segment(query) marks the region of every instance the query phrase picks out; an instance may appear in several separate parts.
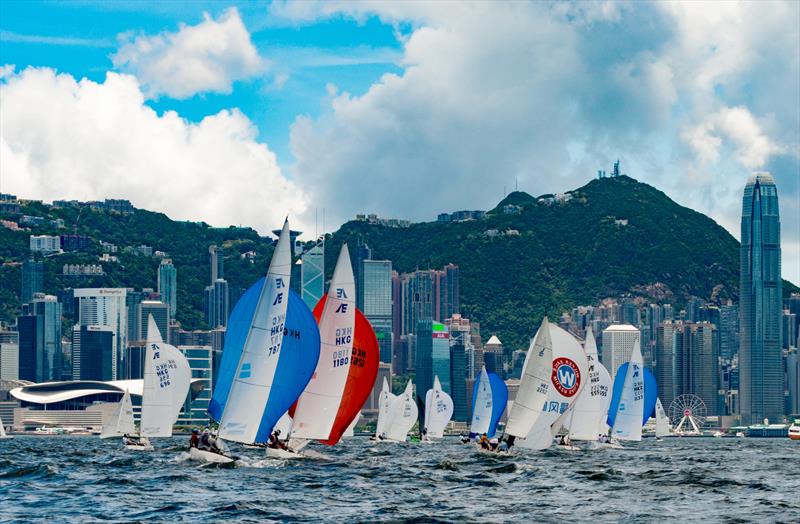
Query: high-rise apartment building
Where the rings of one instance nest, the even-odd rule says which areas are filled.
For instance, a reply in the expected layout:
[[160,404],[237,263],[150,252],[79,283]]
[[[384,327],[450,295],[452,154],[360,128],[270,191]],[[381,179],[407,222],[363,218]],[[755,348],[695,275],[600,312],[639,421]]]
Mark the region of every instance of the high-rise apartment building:
[[177,311],[177,270],[170,259],[163,259],[160,264],[158,270],[158,291],[161,301],[168,305],[169,315],[169,319],[174,319]]
[[773,177],[767,173],[756,173],[749,178],[744,190],[741,225],[740,276],[740,308],[739,395],[741,424],[761,423],[765,418],[775,421],[780,420],[784,410],[784,380],[781,344],[781,323],[782,301],[780,231],[778,196]]
[[61,343],[61,305],[54,296],[37,294],[30,303],[22,305],[22,315],[17,318],[19,338],[19,379],[40,383],[61,380],[63,363]]
[[19,339],[18,332],[14,331],[0,331],[0,380],[19,380]]

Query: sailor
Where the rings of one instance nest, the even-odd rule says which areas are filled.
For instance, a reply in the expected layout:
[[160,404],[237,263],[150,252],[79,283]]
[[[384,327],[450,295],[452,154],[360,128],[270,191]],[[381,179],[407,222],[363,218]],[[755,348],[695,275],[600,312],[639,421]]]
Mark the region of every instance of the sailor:
[[200,437],[198,428],[194,428],[191,435],[190,440],[190,448],[197,448],[199,443]]
[[507,442],[506,439],[501,439],[497,451],[502,453],[506,453],[509,451],[509,447]]
[[421,433],[421,441],[426,442],[430,441],[430,439],[427,435],[427,428],[423,428],[422,432]]
[[471,441],[468,435],[462,432],[460,435],[460,440],[462,444],[465,444]]
[[493,438],[489,440],[489,444],[492,451],[495,451],[497,448],[499,444],[498,438],[494,437]]
[[484,449],[489,449],[490,445],[489,440],[486,433],[483,433],[480,438],[479,442],[480,446]]
[[271,434],[269,438],[268,447],[275,449],[286,449],[286,445],[279,438],[281,433],[280,429],[275,429],[275,431]]
[[206,427],[203,432],[199,439],[198,449],[205,450],[211,450],[211,446],[210,433]]

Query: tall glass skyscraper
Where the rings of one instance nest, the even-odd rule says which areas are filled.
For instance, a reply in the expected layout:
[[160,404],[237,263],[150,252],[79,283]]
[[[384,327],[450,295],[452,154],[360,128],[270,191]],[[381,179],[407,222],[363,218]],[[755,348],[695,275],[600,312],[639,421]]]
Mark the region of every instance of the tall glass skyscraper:
[[35,294],[43,292],[43,282],[44,266],[43,262],[30,259],[25,259],[22,264],[22,278],[21,301],[24,304],[31,302]]
[[380,355],[380,361],[391,364],[392,360],[392,265],[390,260],[363,260],[362,267],[363,313],[372,325],[379,343]]
[[740,310],[739,395],[741,423],[746,424],[761,423],[765,417],[777,422],[784,413],[784,391],[782,357],[780,338],[782,304],[780,226],[777,189],[773,177],[767,173],[756,173],[749,178],[744,190],[741,225],[740,278]]
[[163,259],[159,265],[158,274],[158,291],[160,295],[161,301],[169,306],[169,318],[174,320],[177,309],[177,272],[175,267],[170,259]]
[[452,392],[451,385],[450,340],[448,327],[436,321],[428,320],[419,322],[417,333],[416,361],[415,365],[418,397],[424,399],[427,391],[433,387],[434,377],[438,376],[443,390],[449,394]]
[[301,276],[302,288],[302,298],[308,307],[313,310],[316,305],[324,293],[324,240],[320,242],[302,254]]

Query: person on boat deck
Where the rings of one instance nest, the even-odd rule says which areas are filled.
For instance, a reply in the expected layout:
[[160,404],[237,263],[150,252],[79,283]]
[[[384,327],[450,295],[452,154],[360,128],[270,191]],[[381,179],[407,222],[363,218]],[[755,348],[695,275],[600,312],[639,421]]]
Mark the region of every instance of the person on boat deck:
[[382,432],[379,436],[378,434],[378,439],[383,440],[385,440],[387,437],[385,432]]
[[199,438],[199,443],[197,447],[202,450],[211,450],[212,445],[211,440],[210,433],[208,429],[204,429],[203,433]]
[[268,447],[275,449],[286,449],[286,444],[279,439],[281,433],[280,429],[276,429],[269,437]]
[[497,438],[495,437],[489,440],[490,449],[494,452],[497,448],[499,444],[499,442]]
[[462,432],[460,435],[460,439],[462,444],[464,444],[470,442],[470,439],[468,435]]
[[509,447],[507,442],[505,439],[501,439],[497,450],[499,452],[507,452],[509,451]]
[[197,448],[199,444],[200,439],[199,430],[195,428],[192,432],[190,439],[190,448]]
[[486,433],[485,433],[481,435],[479,442],[480,446],[484,449],[489,449],[490,447],[490,443]]

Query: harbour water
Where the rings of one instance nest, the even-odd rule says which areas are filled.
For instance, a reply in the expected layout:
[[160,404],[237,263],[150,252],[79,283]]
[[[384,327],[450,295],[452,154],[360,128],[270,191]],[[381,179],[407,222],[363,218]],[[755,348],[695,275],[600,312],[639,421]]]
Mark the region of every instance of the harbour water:
[[192,463],[183,447],[186,438],[155,439],[156,452],[126,452],[118,439],[100,441],[97,437],[20,437],[0,443],[0,522],[81,522],[102,521],[271,522],[517,522],[596,521],[658,522],[669,520],[716,522],[723,521],[800,522],[800,445],[787,439],[752,439],[676,438],[630,444],[627,449],[586,452],[528,452],[521,450],[509,457],[481,453],[450,438],[438,444],[373,444],[364,437],[349,439],[332,448],[313,444],[313,448],[330,456],[330,461],[279,461],[265,458],[263,450],[233,449],[242,459],[232,468]]

